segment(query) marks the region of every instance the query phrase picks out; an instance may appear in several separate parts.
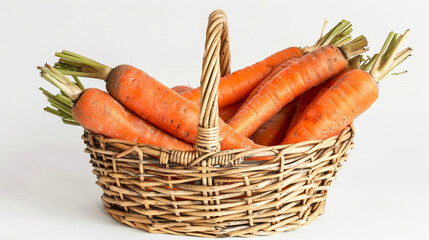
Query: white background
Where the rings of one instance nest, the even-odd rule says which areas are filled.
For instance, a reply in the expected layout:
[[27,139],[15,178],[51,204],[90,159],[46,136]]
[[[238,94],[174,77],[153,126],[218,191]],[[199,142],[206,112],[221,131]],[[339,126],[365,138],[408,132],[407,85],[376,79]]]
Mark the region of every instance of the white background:
[[[2,1],[0,11],[0,63],[1,83],[0,105],[1,109],[0,128],[0,239],[115,239],[182,239],[181,237],[149,234],[118,223],[104,212],[100,199],[102,191],[97,185],[81,140],[82,128],[62,125],[59,119],[42,111],[47,102],[38,90],[39,86],[55,90],[39,77],[35,66],[55,62],[54,52],[65,49],[78,52],[112,66],[124,63],[136,65],[170,87],[181,84],[198,86],[207,18],[211,11],[220,8],[225,10],[229,20],[233,70],[244,67],[288,46],[304,46],[313,43],[320,34],[323,19],[328,18],[329,28],[345,17],[354,25],[354,36],[365,34],[370,42],[371,54],[379,49],[388,32],[392,30],[401,32],[410,27],[411,33],[405,44],[414,48],[413,55],[398,70],[408,69],[409,73],[383,80],[380,85],[380,97],[372,107],[355,121],[356,132],[355,147],[328,195],[325,214],[314,223],[294,231],[257,239],[429,239],[429,206],[428,107],[429,80],[427,76],[428,66],[428,8],[424,1],[355,1],[348,3],[341,1],[182,1],[72,1],[40,1]],[[104,87],[102,81],[85,79],[85,86]]]

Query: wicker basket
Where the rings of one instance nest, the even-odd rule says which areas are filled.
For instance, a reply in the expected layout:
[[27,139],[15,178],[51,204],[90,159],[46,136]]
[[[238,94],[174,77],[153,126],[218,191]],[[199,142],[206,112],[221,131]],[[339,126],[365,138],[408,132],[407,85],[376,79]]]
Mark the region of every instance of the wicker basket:
[[[223,151],[219,150],[217,87],[220,76],[230,73],[230,54],[228,40],[228,27],[226,17],[223,11],[217,10],[210,15],[208,24],[201,82],[201,104],[197,143],[194,151],[184,151],[165,149],[157,146],[138,144],[115,139],[110,139],[86,130],[82,138],[87,146],[85,151],[91,155],[91,162],[94,168],[93,172],[97,177],[97,183],[103,190],[102,200],[107,213],[120,222],[153,233],[164,233],[205,237],[213,237],[269,235],[276,232],[293,230],[314,220],[324,212],[327,191],[343,163],[347,158],[347,153],[353,146],[354,128],[350,126],[338,135],[322,141],[310,141],[289,145],[276,146],[253,150],[242,149]],[[259,156],[275,156],[271,161],[243,161],[249,158]]]

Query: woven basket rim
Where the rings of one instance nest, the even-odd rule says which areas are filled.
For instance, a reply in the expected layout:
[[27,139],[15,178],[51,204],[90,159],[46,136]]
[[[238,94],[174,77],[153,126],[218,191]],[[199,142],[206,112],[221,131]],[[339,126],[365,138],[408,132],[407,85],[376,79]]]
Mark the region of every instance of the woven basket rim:
[[[285,148],[293,146],[300,146],[315,145],[320,144],[326,142],[331,142],[336,139],[338,139],[341,135],[350,131],[354,133],[355,131],[353,123],[345,128],[338,134],[324,139],[314,140],[308,140],[296,143],[284,144],[280,145],[268,146],[264,146],[260,148],[256,149],[237,149],[219,150],[218,152],[230,153],[233,152],[252,151],[256,150],[263,151],[269,151],[276,148]],[[84,128],[84,132],[86,132],[93,135],[102,136],[103,142],[107,143],[110,142],[120,143],[128,145],[131,145],[139,147],[145,147],[156,148],[168,151],[176,150],[172,149],[163,147],[155,145],[141,143],[124,140],[120,139],[112,138],[107,137],[102,134],[94,132],[88,129]]]
[[[225,167],[235,167],[239,164],[242,166],[259,163],[260,165],[271,164],[280,161],[279,153],[287,154],[312,152],[316,150],[335,146],[338,142],[343,141],[345,137],[348,141],[353,139],[355,132],[353,125],[349,125],[340,134],[321,140],[312,140],[291,144],[280,145],[264,147],[259,149],[240,149],[222,150],[213,152],[212,157],[217,157],[221,156],[232,160],[227,164],[209,164],[209,166],[218,167],[220,166]],[[141,151],[150,149],[153,154],[147,153],[144,154],[154,157],[163,165],[167,165],[175,152],[190,152],[165,148],[154,145],[144,144],[111,138],[107,138],[101,134],[95,133],[89,130],[85,129],[82,139],[86,139],[85,134],[91,135],[102,144],[109,144],[116,148],[116,154],[120,156],[128,154],[138,155],[137,147],[141,153]],[[246,159],[255,157],[274,157],[269,160],[246,160]],[[198,168],[199,164],[191,164],[178,164],[189,167],[194,166]],[[170,163],[176,163],[178,162],[170,161]],[[198,152],[194,149],[194,153]],[[166,162],[163,158],[167,158]]]

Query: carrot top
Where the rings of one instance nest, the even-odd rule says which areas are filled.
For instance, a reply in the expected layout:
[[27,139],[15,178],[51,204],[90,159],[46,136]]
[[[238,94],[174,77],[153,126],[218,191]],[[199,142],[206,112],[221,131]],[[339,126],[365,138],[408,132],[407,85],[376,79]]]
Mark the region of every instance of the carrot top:
[[46,63],[45,67],[38,67],[39,70],[41,70],[41,77],[57,87],[61,90],[61,93],[56,95],[53,94],[41,87],[39,88],[42,92],[48,99],[48,102],[52,105],[50,106],[44,108],[45,111],[60,117],[62,118],[63,122],[67,124],[80,126],[80,124],[73,118],[72,113],[72,109],[74,102],[85,89],[80,81],[77,77],[73,76],[75,82],[72,81],[51,66]]
[[323,32],[326,26],[327,22],[327,20],[325,19],[320,38],[318,40],[315,44],[311,46],[303,47],[302,49],[304,53],[307,53],[327,45],[335,45],[339,46],[344,44],[350,41],[351,40],[352,24],[348,21],[343,19],[334,27],[327,33],[323,36]]
[[[411,55],[412,49],[408,47],[400,51],[399,52],[399,48],[405,40],[411,30],[407,29],[403,34],[399,35],[398,33],[390,32],[388,36],[379,53],[373,56],[373,63],[370,71],[369,72],[374,78],[378,82],[383,79],[395,68]],[[398,74],[397,72],[392,74]]]
[[[363,58],[362,56],[358,56],[349,60],[349,67],[366,71],[373,77],[376,82],[378,82],[388,76],[389,73],[411,55],[412,49],[408,47],[400,51],[398,50],[403,43],[411,30],[407,29],[403,34],[399,35],[398,33],[390,32],[383,45],[379,53],[374,54],[372,57]],[[405,72],[393,73],[390,75],[395,75],[407,72],[403,71]]]

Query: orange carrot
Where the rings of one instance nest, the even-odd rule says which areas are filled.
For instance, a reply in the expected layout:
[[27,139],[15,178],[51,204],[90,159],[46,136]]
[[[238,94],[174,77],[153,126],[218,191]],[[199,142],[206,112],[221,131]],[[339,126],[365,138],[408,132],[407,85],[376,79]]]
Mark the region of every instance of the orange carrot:
[[347,66],[347,58],[361,53],[366,46],[368,41],[362,36],[355,40],[346,44],[341,48],[334,45],[328,45],[310,52],[284,69],[264,85],[255,96],[234,115],[228,122],[233,129],[244,136],[251,136],[261,125],[275,114],[284,106],[300,95],[304,92],[334,76]]
[[278,145],[284,138],[287,129],[293,117],[297,107],[299,98],[296,98],[295,100],[288,104],[284,107],[276,114],[261,126],[255,133],[252,137],[252,140],[257,144],[268,146]]
[[246,104],[253,98],[265,84],[267,82],[273,78],[276,75],[288,66],[294,62],[298,60],[298,58],[293,58],[286,61],[280,65],[273,71],[262,81],[259,83],[257,87],[252,90],[252,91],[246,99],[241,105],[237,112]]
[[[244,99],[267,75],[279,65],[290,58],[298,58],[302,56],[303,52],[301,48],[295,47],[289,47],[270,56],[263,60],[245,68],[234,72],[221,78],[219,82],[218,91],[218,103],[219,107],[226,106]],[[182,93],[183,96],[192,102],[199,105],[200,95],[200,88],[194,88],[196,89]]]
[[117,101],[107,93],[95,88],[89,88],[83,92],[79,99],[75,104],[72,110],[74,119],[86,128],[94,132],[99,133],[111,138],[121,139],[129,141],[154,145],[171,149],[192,150],[193,148],[191,145],[171,136],[127,110]]
[[[195,144],[197,136],[197,128],[199,116],[199,109],[197,105],[192,103],[182,96],[159,82],[141,70],[129,65],[120,65],[112,69],[109,67],[77,54],[66,51],[60,53],[56,53],[62,63],[57,66],[62,73],[74,76],[83,76],[97,78],[105,80],[107,91],[124,106],[129,109],[143,119],[148,121],[170,134],[187,142]],[[219,119],[219,134],[222,139],[221,146],[222,149],[243,148],[257,148],[259,146],[249,139],[236,133],[231,127]],[[81,72],[64,69],[72,66]]]
[[[234,103],[224,107],[219,108],[219,117],[224,121],[226,121],[234,115],[238,110],[243,103],[243,101],[239,101],[241,102]],[[180,85],[174,87],[171,89],[182,95],[182,93],[192,90],[192,88],[188,86]]]
[[219,108],[219,117],[224,121],[226,121],[232,117],[236,113],[243,103],[243,101],[239,101],[239,102],[234,103],[224,107]]
[[96,88],[91,88],[84,90],[77,87],[72,81],[50,66],[46,65],[47,68],[39,67],[42,72],[42,77],[54,84],[64,92],[74,103],[71,109],[72,115],[75,121],[85,128],[97,133],[103,134],[105,137],[120,139],[139,143],[155,145],[171,149],[192,150],[193,148],[191,145],[175,138],[159,129],[135,115],[125,108],[109,94]]
[[[317,86],[316,86],[305,92],[299,97],[298,105],[295,113],[290,123],[289,128],[291,128],[296,124],[298,120],[304,112],[304,111],[307,107],[319,94],[323,94],[328,88],[336,82],[331,79]],[[361,69],[361,66],[360,61],[362,57],[361,55],[358,56],[353,58],[348,61],[348,67],[347,67],[340,72],[337,76],[344,74],[353,68],[356,69]]]
[[[219,107],[226,106],[239,101],[245,99],[253,89],[275,69],[281,64],[291,58],[299,58],[306,53],[325,45],[332,44],[337,44],[349,39],[351,30],[351,23],[345,20],[343,20],[330,31],[326,35],[322,37],[312,46],[302,48],[296,47],[290,47],[280,51],[252,65],[236,71],[221,78],[219,83],[218,92],[218,103]],[[190,91],[183,92],[182,95],[183,96],[195,104],[199,105],[200,97],[200,88],[197,88]]]
[[288,129],[282,144],[295,143],[308,140],[323,139],[336,135],[353,122],[355,118],[368,109],[375,101],[378,97],[378,82],[388,74],[391,70],[402,62],[410,55],[411,49],[408,48],[398,53],[399,46],[401,45],[408,33],[408,29],[403,35],[399,36],[393,33],[390,33],[380,52],[375,58],[374,64],[371,69],[370,73],[357,69],[346,71],[334,78],[327,89],[319,93],[313,101],[306,107],[304,111],[299,117],[295,125]]
[[[326,81],[323,83],[312,88],[305,92],[298,98],[295,99],[298,100],[298,105],[295,113],[292,118],[288,128],[292,128],[297,122],[300,117],[304,112],[304,111],[309,104],[315,99],[318,94],[322,94],[325,91],[335,82],[331,80]],[[337,75],[338,76],[343,74],[347,71],[351,69],[350,68],[346,68]]]
[[177,92],[177,93],[182,94],[184,92],[192,90],[193,89],[189,86],[183,85],[179,85],[174,87],[171,89]]

